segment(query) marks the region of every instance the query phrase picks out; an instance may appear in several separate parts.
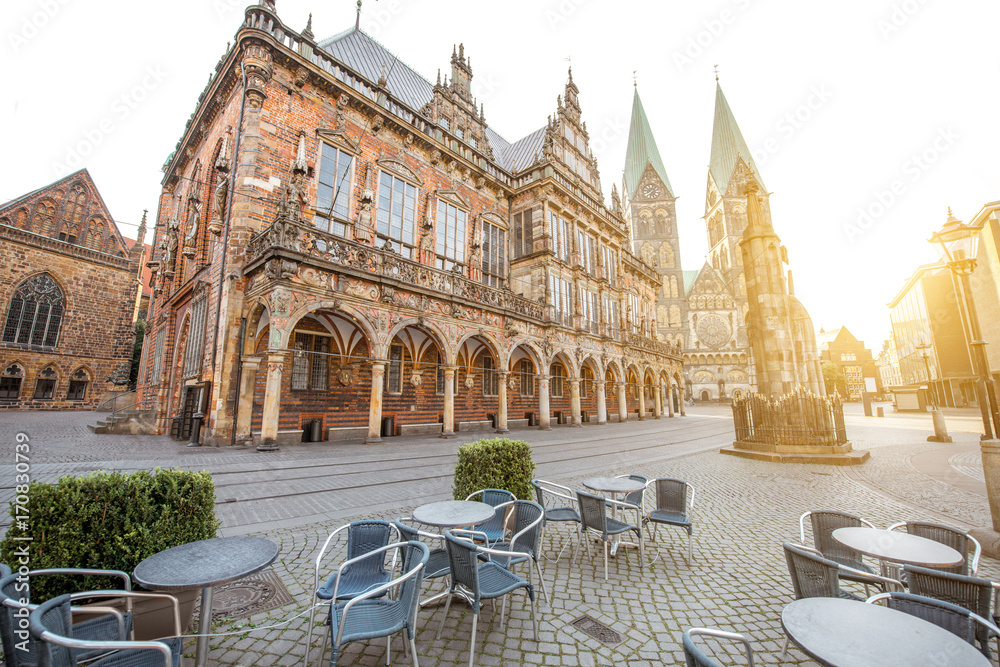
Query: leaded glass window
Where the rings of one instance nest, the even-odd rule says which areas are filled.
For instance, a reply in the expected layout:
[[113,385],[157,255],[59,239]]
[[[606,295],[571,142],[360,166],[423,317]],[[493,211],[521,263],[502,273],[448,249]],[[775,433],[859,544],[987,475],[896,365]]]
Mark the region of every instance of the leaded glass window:
[[56,347],[65,304],[63,292],[54,279],[47,272],[30,277],[19,286],[11,300],[3,333],[2,341],[8,343],[28,344],[48,347]]
[[482,245],[482,282],[493,287],[501,287],[505,283],[506,273],[506,232],[493,224],[483,222]]
[[464,264],[466,257],[466,242],[467,212],[443,200],[438,200],[437,207],[436,266],[441,269],[450,270],[457,264]]
[[381,240],[390,242],[392,249],[408,259],[413,257],[415,244],[414,233],[415,235],[416,187],[386,172],[382,172],[379,180],[377,234]]
[[317,191],[317,214],[314,220],[315,226],[341,237],[345,236],[346,225],[349,215],[349,200],[352,187],[352,174],[353,156],[329,144],[323,143]]

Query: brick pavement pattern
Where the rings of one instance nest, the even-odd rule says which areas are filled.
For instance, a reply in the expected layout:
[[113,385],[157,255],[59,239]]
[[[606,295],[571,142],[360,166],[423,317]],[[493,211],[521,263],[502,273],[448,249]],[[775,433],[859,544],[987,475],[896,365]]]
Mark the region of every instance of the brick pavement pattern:
[[[647,540],[647,560],[658,550],[661,557],[640,574],[636,551],[623,549],[609,564],[609,580],[604,582],[599,549],[579,555],[567,549],[560,561],[543,563],[550,602],[539,601],[539,642],[532,641],[530,614],[523,595],[513,595],[504,626],[491,604],[483,607],[478,630],[476,660],[480,665],[683,665],[680,636],[685,627],[709,626],[748,634],[760,664],[814,664],[793,646],[782,661],[780,611],[793,598],[780,543],[798,540],[798,516],[808,509],[837,508],[858,514],[883,527],[907,518],[930,518],[966,528],[990,523],[981,464],[976,461],[976,418],[966,410],[947,415],[954,445],[925,443],[930,417],[891,416],[879,421],[848,410],[848,432],[857,449],[872,449],[871,461],[855,468],[757,462],[719,455],[717,449],[732,439],[731,421],[725,408],[696,408],[688,417],[608,426],[511,433],[533,444],[538,476],[579,489],[588,475],[633,473],[684,478],[697,489],[694,563],[685,563],[686,536],[680,529],[659,529],[657,542]],[[404,517],[422,503],[449,497],[455,449],[465,440],[417,439],[374,447],[321,443],[293,447],[278,453],[187,448],[162,437],[96,436],[82,428],[93,412],[40,419],[20,414],[14,427],[32,435],[33,475],[41,480],[108,466],[127,470],[158,465],[211,470],[215,478],[224,534],[257,534],[278,542],[281,552],[273,567],[297,602],[235,623],[217,623],[211,644],[210,665],[301,665],[316,552],[330,530],[352,519]],[[417,647],[421,665],[467,665],[471,612],[456,602],[439,641],[435,639],[444,607],[426,608],[419,613]],[[385,641],[346,645],[340,665],[377,665],[385,661]],[[624,642],[607,647],[570,624],[585,613],[621,633]],[[709,643],[721,664],[743,664],[734,645]],[[546,537],[546,555],[553,557],[567,533],[557,526]],[[979,575],[1000,579],[1000,563],[984,557]],[[402,638],[393,640],[393,658],[399,665],[408,662]],[[10,485],[0,480],[0,501],[9,501]],[[13,466],[3,464],[0,474],[9,480]],[[315,661],[320,642],[314,633],[312,656]],[[941,465],[928,472],[930,458]],[[424,590],[438,591],[440,581]]]

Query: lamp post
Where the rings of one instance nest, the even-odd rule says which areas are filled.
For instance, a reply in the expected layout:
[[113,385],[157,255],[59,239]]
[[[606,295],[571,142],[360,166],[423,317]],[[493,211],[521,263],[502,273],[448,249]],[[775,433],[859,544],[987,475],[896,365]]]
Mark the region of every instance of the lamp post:
[[993,526],[993,530],[981,532],[982,542],[986,551],[995,557],[1000,551],[1000,441],[993,438],[1000,430],[1000,415],[997,408],[996,392],[989,374],[989,368],[985,353],[986,342],[982,340],[969,277],[976,267],[977,234],[980,229],[964,224],[955,218],[949,208],[947,220],[941,230],[932,234],[929,241],[940,245],[947,260],[946,265],[959,280],[960,300],[964,318],[968,324],[970,338],[970,355],[977,378],[976,391],[983,422],[983,433],[980,437],[982,457]]
[[914,347],[922,352],[922,358],[924,362],[928,389],[927,395],[931,405],[931,411],[934,430],[934,435],[926,437],[928,441],[949,443],[954,441],[948,434],[943,415],[939,409],[935,394],[931,386],[931,379],[929,367],[929,356],[926,351],[932,347],[929,343],[924,342]]

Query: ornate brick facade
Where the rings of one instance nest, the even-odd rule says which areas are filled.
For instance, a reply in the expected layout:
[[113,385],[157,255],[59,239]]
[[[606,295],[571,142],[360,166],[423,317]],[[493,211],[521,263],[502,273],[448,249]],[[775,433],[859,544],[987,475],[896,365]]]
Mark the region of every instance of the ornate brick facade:
[[4,316],[0,347],[0,409],[91,409],[113,385],[106,379],[115,375],[126,378],[133,340],[132,316],[136,305],[136,278],[141,255],[141,243],[130,254],[87,170],[82,170],[0,207],[0,264],[7,269],[0,273],[0,305]]
[[232,49],[223,55],[174,153],[166,163],[154,248],[154,294],[143,368],[141,402],[159,413],[161,427],[185,438],[194,412],[205,411],[208,440],[219,443],[296,439],[313,419],[340,436],[380,440],[383,416],[394,418],[394,434],[411,427],[451,432],[491,416],[501,433],[511,419],[531,419],[546,429],[556,413],[575,423],[628,418],[628,412],[660,417],[666,387],[681,382],[680,348],[655,339],[654,305],[660,277],[631,251],[620,201],[605,207],[572,72],[545,126],[512,144],[493,131],[471,92],[472,69],[461,45],[452,51],[450,76],[430,83],[356,28],[320,44],[313,40],[311,25],[299,33],[282,24],[271,2],[248,8]]

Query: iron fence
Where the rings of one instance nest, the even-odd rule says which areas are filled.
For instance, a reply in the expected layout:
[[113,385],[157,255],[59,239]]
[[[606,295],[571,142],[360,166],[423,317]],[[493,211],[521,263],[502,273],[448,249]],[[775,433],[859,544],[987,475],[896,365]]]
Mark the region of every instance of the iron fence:
[[842,445],[847,443],[846,431],[843,414],[843,406],[838,397],[826,398],[801,389],[773,399],[756,393],[733,399],[732,406],[737,441],[782,445]]

